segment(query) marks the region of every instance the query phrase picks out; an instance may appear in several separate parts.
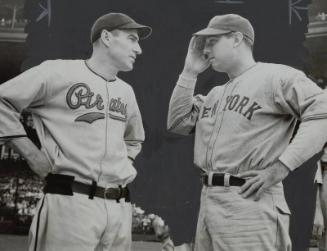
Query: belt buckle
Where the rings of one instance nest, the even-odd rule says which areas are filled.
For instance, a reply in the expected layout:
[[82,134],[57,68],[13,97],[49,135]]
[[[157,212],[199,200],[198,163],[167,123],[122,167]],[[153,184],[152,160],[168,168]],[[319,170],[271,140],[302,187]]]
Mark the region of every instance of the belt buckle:
[[[118,203],[121,197],[122,191],[120,188],[106,187],[104,189],[104,198],[110,200],[117,200]],[[118,197],[116,192],[115,190],[115,189],[119,189]]]
[[230,180],[231,174],[229,173],[225,173],[224,176],[224,187],[226,188],[230,187]]
[[103,195],[104,199],[110,199],[109,196],[110,192],[110,188],[112,187],[105,187],[104,190]]
[[[123,189],[121,185],[120,184],[117,188],[107,187],[104,189],[104,198],[107,199],[116,200],[118,204],[119,203],[121,198],[122,198],[123,193]],[[118,195],[115,193],[111,193],[116,190],[114,189],[118,189],[119,191],[118,190]],[[110,197],[110,194],[114,194],[114,196],[112,197]]]

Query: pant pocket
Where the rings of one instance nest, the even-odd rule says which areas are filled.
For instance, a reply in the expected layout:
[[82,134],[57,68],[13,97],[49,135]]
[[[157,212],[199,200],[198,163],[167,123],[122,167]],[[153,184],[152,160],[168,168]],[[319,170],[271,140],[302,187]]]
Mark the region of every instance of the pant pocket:
[[274,202],[277,216],[277,220],[276,225],[277,223],[276,232],[276,250],[281,251],[291,251],[291,242],[289,234],[289,226],[291,213],[288,206],[286,201],[285,200],[284,196],[277,195],[279,196],[273,196],[274,198]]

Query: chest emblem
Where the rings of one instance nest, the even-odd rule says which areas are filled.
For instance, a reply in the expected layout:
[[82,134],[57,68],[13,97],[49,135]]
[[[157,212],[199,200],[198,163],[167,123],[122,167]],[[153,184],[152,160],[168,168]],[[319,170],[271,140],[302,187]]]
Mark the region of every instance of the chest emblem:
[[[83,83],[75,83],[68,91],[66,97],[66,102],[69,108],[74,110],[78,109],[82,107],[88,110],[93,110],[82,115],[78,116],[75,120],[77,122],[81,122],[92,123],[97,120],[105,118],[105,108],[102,96],[99,94],[95,94],[87,84]],[[109,105],[109,114],[110,118],[116,119],[122,121],[127,121],[127,104],[123,103],[121,97],[116,98],[111,98]],[[94,111],[95,108],[98,111]]]
[[[240,114],[246,118],[248,120],[252,120],[254,113],[262,108],[256,101],[252,101],[249,97],[237,95],[227,96],[222,111],[232,111]],[[212,117],[215,115],[217,108],[217,103],[215,103],[213,107],[208,107],[204,106],[202,112],[200,119],[201,118]]]

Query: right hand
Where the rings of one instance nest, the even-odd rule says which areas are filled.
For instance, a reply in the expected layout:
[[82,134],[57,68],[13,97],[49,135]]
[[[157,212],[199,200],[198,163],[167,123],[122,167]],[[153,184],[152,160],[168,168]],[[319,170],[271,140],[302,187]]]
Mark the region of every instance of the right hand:
[[204,71],[208,68],[210,64],[203,51],[204,49],[205,44],[205,39],[202,37],[197,37],[193,36],[189,43],[188,52],[185,61],[183,72],[185,74],[191,75],[196,78],[198,74],[202,73]]

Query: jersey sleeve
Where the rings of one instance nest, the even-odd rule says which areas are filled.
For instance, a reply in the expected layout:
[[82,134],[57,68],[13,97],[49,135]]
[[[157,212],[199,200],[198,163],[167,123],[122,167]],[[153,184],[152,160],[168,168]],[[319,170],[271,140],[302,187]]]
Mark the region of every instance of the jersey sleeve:
[[172,132],[183,135],[187,135],[193,133],[202,106],[204,102],[205,97],[201,95],[194,96],[194,88],[196,83],[196,79],[190,79],[186,77],[181,75],[174,89],[170,100],[168,114],[167,125],[167,129]]
[[295,117],[301,121],[299,128],[296,135],[286,149],[282,154],[279,159],[283,163],[292,170],[293,170],[301,165],[315,154],[320,152],[327,140],[327,94],[301,72],[294,69],[286,73],[282,74],[280,81],[278,81],[274,94],[274,100],[277,105],[285,116],[290,115]]
[[20,137],[27,136],[23,126],[20,121],[20,114],[24,109],[29,108],[37,107],[43,104],[46,91],[45,71],[47,70],[43,63],[22,73],[16,77],[0,85],[0,117],[1,115],[0,124],[0,143],[4,143],[9,139],[13,137]]
[[127,152],[128,156],[130,159],[134,160],[141,150],[142,146],[143,141],[144,143],[145,135],[142,120],[138,105],[133,91],[132,90],[132,95],[131,110],[130,114],[128,116],[126,128],[124,136],[124,140],[127,148]]

